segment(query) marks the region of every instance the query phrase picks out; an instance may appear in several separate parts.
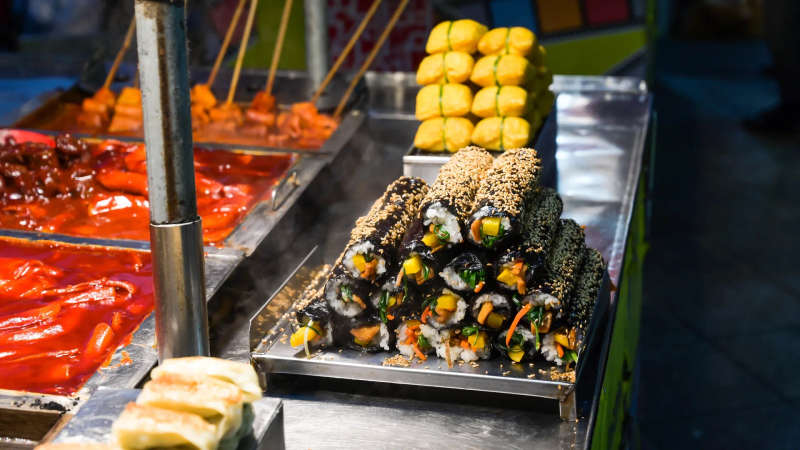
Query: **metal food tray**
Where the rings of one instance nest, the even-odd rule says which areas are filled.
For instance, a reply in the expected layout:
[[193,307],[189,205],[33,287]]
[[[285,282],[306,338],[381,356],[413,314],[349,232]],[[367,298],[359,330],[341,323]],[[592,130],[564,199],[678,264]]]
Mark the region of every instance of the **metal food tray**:
[[[132,335],[130,343],[116,349],[109,363],[97,370],[78,392],[70,396],[0,389],[0,410],[29,411],[34,414],[39,413],[46,413],[62,415],[78,408],[101,387],[110,387],[122,389],[134,388],[149,372],[158,360],[155,342],[155,315],[150,313]],[[0,230],[0,236],[32,241],[51,241],[61,244],[80,246],[95,246],[125,250],[142,251],[149,251],[149,243],[139,241],[96,239],[45,233],[11,230]],[[205,247],[205,265],[206,297],[210,299],[245,256],[239,251],[225,248]],[[0,436],[0,448],[5,443]],[[131,361],[123,364],[123,359]],[[25,446],[31,442],[22,442]]]
[[[353,135],[364,119],[364,114],[360,107],[365,90],[362,83],[355,92],[335,132],[319,149],[303,149],[208,141],[203,140],[194,142],[195,147],[209,149],[246,150],[257,152],[283,152],[309,154],[336,155]],[[64,103],[79,104],[100,86],[76,85],[66,90],[52,92],[39,97],[36,102],[17,112],[16,116],[7,127],[24,129],[54,135],[62,131],[45,128],[48,121],[54,118],[59,105]],[[274,93],[279,106],[307,100],[312,96],[313,87],[305,71],[276,71]],[[241,74],[235,98],[236,103],[247,104],[258,90],[262,89],[268,73],[263,70],[244,70]],[[344,91],[345,83],[343,78],[336,76],[317,103],[321,111],[331,110]],[[93,134],[73,133],[76,137],[106,139],[114,139],[130,142],[143,142],[143,136],[140,131],[135,133],[99,133]],[[232,73],[228,71],[220,71],[211,90],[218,94],[226,93]],[[128,64],[120,67],[117,78],[132,80],[135,76],[136,66]],[[207,69],[193,69],[191,79],[197,81],[206,80],[208,73]],[[117,92],[128,83],[113,83],[111,89]],[[220,99],[225,97],[219,94]]]
[[[101,389],[96,392],[90,400],[83,405],[77,413],[55,437],[51,442],[56,443],[107,443],[112,441],[111,428],[113,423],[122,412],[127,404],[136,400],[140,392],[136,389]],[[269,398],[262,398],[252,403],[254,417],[252,431],[249,435],[244,436],[237,447],[238,450],[279,450],[285,447],[283,427],[283,405],[281,399]]]
[[[557,183],[556,150],[557,118],[556,100],[554,106],[534,136],[533,143],[539,157],[542,161],[542,174],[541,183],[546,186],[555,188]],[[403,174],[407,176],[413,176],[421,178],[430,183],[434,182],[440,167],[450,159],[450,155],[445,152],[427,152],[412,145],[408,151],[403,157]],[[495,155],[501,152],[490,152]]]
[[[454,363],[452,368],[439,357],[431,357],[422,363],[415,358],[409,367],[387,366],[384,361],[398,352],[365,353],[352,350],[331,348],[316,351],[308,358],[304,352],[288,346],[288,338],[293,330],[289,320],[294,311],[294,303],[305,289],[322,287],[322,273],[328,270],[315,248],[292,275],[251,321],[250,339],[251,343],[251,356],[259,370],[266,376],[273,373],[291,374],[450,389],[486,392],[535,397],[557,400],[561,417],[567,421],[576,418],[576,383],[551,379],[550,371],[554,364],[538,359],[533,363],[516,364],[497,356],[490,360],[481,360],[474,363]],[[582,363],[598,338],[595,331],[609,302],[609,291],[607,280],[602,289],[585,339],[586,343],[581,358]],[[575,379],[580,381],[582,367],[579,362]]]

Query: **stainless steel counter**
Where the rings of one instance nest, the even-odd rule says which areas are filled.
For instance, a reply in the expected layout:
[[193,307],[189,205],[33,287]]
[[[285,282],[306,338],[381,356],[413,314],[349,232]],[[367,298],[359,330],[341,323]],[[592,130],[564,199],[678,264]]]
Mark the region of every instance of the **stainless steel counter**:
[[[336,380],[292,375],[271,375],[268,394],[283,399],[287,419],[286,436],[287,448],[396,447],[428,448],[451,444],[468,448],[566,448],[586,446],[593,405],[607,355],[609,334],[603,329],[585,375],[590,390],[579,408],[578,422],[561,422],[554,404],[508,395],[402,387],[394,384]],[[600,250],[608,261],[610,280],[618,286],[650,117],[651,99],[643,82],[633,79],[601,77],[556,77],[553,88],[559,92],[557,107],[557,152],[558,186],[565,203],[564,214],[587,226],[587,243]],[[417,127],[412,115],[415,86],[413,74],[372,74],[367,78],[370,91],[369,118],[330,168],[328,187],[316,204],[324,210],[318,219],[270,261],[265,261],[253,276],[270,286],[270,295],[316,244],[324,260],[333,261],[345,243],[353,222],[401,171],[401,160]],[[220,354],[242,357],[243,330],[220,348]],[[267,304],[264,327],[277,317],[279,308]],[[602,317],[607,323],[613,315],[616,297],[615,291]]]

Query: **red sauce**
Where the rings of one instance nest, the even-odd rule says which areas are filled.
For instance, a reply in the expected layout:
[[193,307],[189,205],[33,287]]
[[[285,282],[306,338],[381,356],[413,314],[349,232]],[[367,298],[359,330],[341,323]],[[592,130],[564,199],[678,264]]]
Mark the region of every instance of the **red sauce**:
[[115,349],[128,343],[132,334],[153,309],[152,267],[149,252],[63,244],[46,241],[33,242],[0,237],[0,388],[63,395],[74,394],[112,356]]
[[[80,236],[119,239],[149,240],[149,216],[144,146],[140,144],[126,144],[116,141],[105,141],[98,144],[91,144],[60,135],[55,146],[46,143],[18,144],[8,141],[0,147],[0,228],[30,230]],[[204,242],[212,245],[221,243],[255,204],[270,198],[272,188],[295,160],[293,155],[254,155],[198,149],[195,153],[195,171],[199,214],[203,220]]]

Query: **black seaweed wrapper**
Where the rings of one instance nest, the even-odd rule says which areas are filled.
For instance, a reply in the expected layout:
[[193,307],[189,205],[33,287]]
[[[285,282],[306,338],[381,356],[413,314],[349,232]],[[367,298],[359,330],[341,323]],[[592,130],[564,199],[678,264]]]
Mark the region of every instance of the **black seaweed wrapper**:
[[[334,341],[336,345],[346,347],[354,350],[361,351],[375,352],[384,351],[379,345],[372,345],[365,347],[359,345],[354,342],[354,336],[349,332],[353,329],[368,326],[379,325],[383,324],[377,314],[368,314],[359,316],[352,318],[338,317],[335,319],[334,332]],[[391,349],[394,345],[394,333],[389,332],[389,343]],[[380,343],[380,331],[378,331],[377,339]]]

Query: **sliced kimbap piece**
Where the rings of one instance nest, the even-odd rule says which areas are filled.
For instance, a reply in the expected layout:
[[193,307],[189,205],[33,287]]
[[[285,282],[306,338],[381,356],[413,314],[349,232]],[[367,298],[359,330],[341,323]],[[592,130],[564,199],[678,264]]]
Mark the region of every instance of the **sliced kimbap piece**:
[[342,262],[348,274],[353,277],[371,281],[381,278],[397,258],[397,250],[404,236],[417,217],[421,201],[429,189],[423,179],[402,176],[389,185],[383,195],[375,201],[367,214],[357,220],[343,255]]
[[535,356],[537,352],[536,347],[536,336],[528,330],[524,328],[520,328],[515,330],[511,331],[509,336],[509,330],[503,331],[497,338],[495,342],[495,347],[505,356],[511,360],[518,363],[525,361],[532,360]]
[[442,329],[454,326],[462,321],[466,315],[468,307],[467,301],[463,296],[447,287],[443,283],[439,282],[432,286],[423,293],[423,309],[420,319],[423,323],[428,324],[437,329]]
[[593,309],[599,293],[605,271],[605,264],[599,251],[591,248],[585,248],[583,252],[582,264],[575,283],[575,287],[571,295],[565,303],[566,321],[572,327],[577,327],[585,330],[589,323]]
[[433,343],[440,342],[440,337],[439,332],[434,328],[429,325],[424,324],[415,318],[402,322],[396,331],[397,345],[398,351],[405,356],[411,358],[416,357],[422,361],[426,360],[428,355],[435,351]]
[[425,243],[422,230],[422,222],[418,221],[412,228],[403,240],[402,249],[402,262],[394,281],[396,286],[401,286],[404,281],[419,286],[424,285],[434,279],[436,275],[452,257],[453,250],[449,249],[443,245],[432,247]]
[[333,327],[330,308],[322,293],[318,289],[304,293],[297,305],[295,314],[296,324],[295,330],[290,337],[290,345],[295,348],[303,347],[309,356],[311,348],[319,348],[333,345]]
[[424,233],[421,238],[431,249],[441,246],[448,247],[463,242],[462,226],[468,219],[471,212],[476,193],[483,178],[492,166],[493,160],[491,155],[483,149],[476,147],[467,147],[458,151],[441,168],[435,181],[431,186],[422,204],[420,212]]
[[490,249],[496,248],[510,238],[520,235],[520,223],[525,212],[526,200],[537,188],[541,169],[540,161],[535,150],[528,148],[520,148],[507,151],[497,158],[481,183],[476,193],[473,212],[469,220],[469,238],[473,244]]
[[459,360],[464,350],[464,349],[460,344],[460,328],[446,328],[438,330],[438,340],[432,343],[436,351],[436,355],[440,358],[446,360],[449,367],[452,367],[454,362]]
[[353,277],[340,265],[336,265],[324,287],[324,291],[325,297],[332,311],[338,315],[349,318],[357,316],[367,310],[370,297],[371,284],[365,280]]
[[576,328],[568,329],[560,329],[546,334],[542,341],[541,353],[547,361],[556,363],[558,366],[567,365],[578,361],[578,350],[580,343],[576,333]]
[[496,291],[488,291],[476,297],[473,301],[471,308],[471,315],[478,324],[486,327],[492,330],[499,330],[503,328],[514,315],[514,306],[509,300],[508,296]]
[[419,309],[418,293],[407,284],[403,282],[401,286],[396,286],[394,280],[387,280],[381,287],[373,293],[371,300],[373,305],[382,321],[387,324],[396,322],[406,315]]
[[394,335],[384,323],[375,315],[367,315],[369,316],[345,319],[341,317],[336,324],[334,336],[337,345],[344,346],[356,350],[372,352],[389,351],[394,344],[393,340]]
[[448,287],[456,291],[470,293],[480,293],[483,289],[486,283],[486,278],[487,268],[483,258],[476,253],[472,252],[464,252],[450,261],[439,274]]
[[533,193],[526,202],[526,209],[522,222],[522,238],[520,242],[511,246],[500,255],[497,266],[496,279],[500,288],[523,295],[533,286],[539,270],[545,264],[545,257],[559,224],[559,219],[563,206],[561,199],[554,190],[547,188],[541,188]]
[[479,359],[490,359],[492,352],[492,346],[491,339],[487,331],[477,324],[472,324],[461,328],[459,345],[462,349],[460,359],[466,362],[475,361]]

